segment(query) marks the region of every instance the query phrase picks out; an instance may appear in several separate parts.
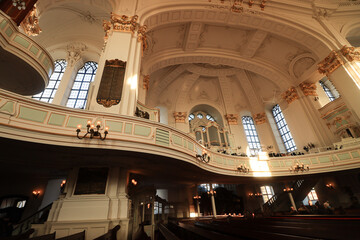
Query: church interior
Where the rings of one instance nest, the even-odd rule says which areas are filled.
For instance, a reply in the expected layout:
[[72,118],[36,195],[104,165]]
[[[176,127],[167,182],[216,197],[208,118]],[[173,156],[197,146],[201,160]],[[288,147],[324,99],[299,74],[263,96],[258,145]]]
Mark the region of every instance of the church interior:
[[157,240],[196,239],[356,239],[360,216],[360,0],[0,0],[0,239],[52,239],[71,240],[110,239],[127,240],[148,239]]

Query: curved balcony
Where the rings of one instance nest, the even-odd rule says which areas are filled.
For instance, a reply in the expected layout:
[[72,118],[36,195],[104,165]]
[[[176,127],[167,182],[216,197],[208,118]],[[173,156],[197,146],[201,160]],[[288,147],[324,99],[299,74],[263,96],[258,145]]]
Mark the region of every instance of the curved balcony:
[[[261,161],[257,158],[241,157],[222,154],[207,150],[210,155],[209,163],[199,161],[195,156],[202,153],[203,147],[186,134],[176,129],[163,124],[140,118],[79,110],[48,104],[8,92],[0,89],[0,136],[7,138],[25,141],[65,146],[108,149],[124,151],[140,152],[160,156],[168,157],[189,163],[210,172],[230,176],[256,177],[277,176],[286,176],[302,174],[311,174],[360,168],[360,146],[358,145],[338,150],[306,155],[270,158]],[[94,123],[100,121],[109,127],[109,133],[105,141],[95,138],[77,139],[76,130],[78,124],[86,126],[88,119]],[[309,165],[310,171],[295,173],[289,171],[289,167],[293,166],[297,163],[302,163]],[[250,171],[246,173],[238,172],[237,167],[242,164],[246,164]]]
[[0,88],[4,89],[24,95],[33,95],[42,91],[49,82],[49,78],[53,71],[54,67],[52,58],[44,49],[31,39],[25,35],[19,32],[18,28],[10,18],[0,10],[0,73],[1,75]]

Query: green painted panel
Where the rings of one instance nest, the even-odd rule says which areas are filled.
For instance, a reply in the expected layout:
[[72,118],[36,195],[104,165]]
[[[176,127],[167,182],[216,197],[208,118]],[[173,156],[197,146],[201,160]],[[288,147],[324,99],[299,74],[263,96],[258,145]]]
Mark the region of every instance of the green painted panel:
[[129,123],[125,123],[125,128],[124,132],[128,134],[132,134],[132,128],[133,124]]
[[280,165],[279,161],[272,161],[274,160],[270,161],[271,168],[272,167],[280,167]]
[[123,124],[123,122],[108,121],[107,119],[106,124],[106,125],[104,126],[109,127],[109,133],[110,131],[117,132],[122,132]]
[[302,163],[306,165],[310,165],[311,164],[309,159],[305,159],[301,160],[301,162]]
[[0,24],[0,29],[4,29],[7,23],[5,20],[2,20]]
[[334,161],[338,161],[337,157],[335,156],[337,155],[332,155],[332,160]]
[[311,163],[314,164],[318,164],[319,163],[316,158],[311,158]]
[[188,142],[188,149],[190,150],[194,150],[194,144],[192,142]]
[[172,139],[174,144],[181,146],[182,146],[182,138],[175,135],[172,135]]
[[49,59],[48,58],[44,58],[43,61],[42,61],[45,66],[49,66]]
[[14,41],[18,43],[24,47],[27,48],[29,47],[30,43],[29,41],[19,36],[16,36],[14,39]]
[[20,113],[18,118],[19,118],[32,121],[43,123],[46,117],[47,113],[47,111],[43,111],[30,108],[22,106],[20,108]]
[[223,159],[223,163],[224,165],[228,165],[227,160],[228,159]]
[[77,117],[72,117],[70,116],[68,121],[66,127],[73,128],[77,128],[77,127],[79,124],[83,126],[81,127],[84,128],[87,126],[87,121],[90,119],[86,119]]
[[30,51],[36,56],[38,54],[39,50],[40,49],[35,46],[33,44],[30,48]]
[[44,57],[44,52],[41,52],[41,53],[38,58],[41,59],[42,59],[43,55]]
[[325,156],[323,157],[319,157],[318,159],[320,163],[326,163],[331,162],[331,158],[329,156]]
[[218,164],[222,164],[222,158],[217,156],[215,158],[215,162],[220,163]]
[[0,109],[2,111],[6,111],[10,113],[13,113],[14,109],[14,103],[12,102],[7,102],[7,103],[3,105]]
[[65,120],[65,117],[67,116],[63,115],[54,113],[53,112],[50,116],[48,123],[48,124],[53,125],[62,126]]
[[280,164],[281,167],[285,167],[285,165],[283,161],[281,161]]
[[351,157],[349,153],[345,153],[341,154],[337,154],[338,158],[341,160],[346,160],[351,159]]
[[245,161],[239,161],[239,165],[244,165],[245,163]]
[[151,131],[151,129],[152,128],[143,126],[135,125],[134,129],[134,133],[135,135],[146,136],[146,137],[150,135]]
[[11,35],[15,32],[9,27],[5,30],[5,34],[9,37],[11,37]]
[[164,130],[158,129],[156,129],[156,139],[155,143],[158,145],[167,146],[169,146],[169,132]]
[[290,167],[294,165],[293,162],[294,161],[287,160],[289,161],[285,161],[285,165],[286,167]]
[[234,166],[235,165],[235,161],[233,159],[229,159],[228,162],[229,165]]
[[358,158],[360,156],[358,152],[356,150],[355,152],[351,152],[352,157],[354,158]]
[[183,142],[183,147],[185,147],[186,149],[187,145],[187,141],[185,139]]

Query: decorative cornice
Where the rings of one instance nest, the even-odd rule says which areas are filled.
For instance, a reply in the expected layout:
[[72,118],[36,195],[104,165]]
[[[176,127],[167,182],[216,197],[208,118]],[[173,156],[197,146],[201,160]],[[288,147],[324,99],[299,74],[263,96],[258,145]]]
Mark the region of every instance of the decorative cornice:
[[104,36],[105,41],[107,40],[109,36],[112,31],[125,32],[129,32],[133,34],[134,34],[139,24],[137,23],[138,19],[138,18],[137,14],[131,17],[124,15],[120,15],[122,16],[112,13],[111,14],[110,21],[104,20],[103,22],[103,26],[105,33],[105,38]]
[[36,36],[41,33],[41,29],[39,26],[39,22],[37,10],[36,6],[34,5],[33,9],[31,10],[23,20],[20,25],[24,29],[25,33],[29,36]]
[[360,61],[360,47],[354,48],[356,47],[351,47],[343,46],[341,50],[340,51],[347,60],[351,62],[355,60],[356,61]]
[[150,76],[149,75],[145,75],[143,78],[143,89],[148,90],[149,88]]
[[301,83],[299,84],[301,85],[299,85],[305,96],[318,96],[317,92],[316,91],[317,88],[315,84],[314,83],[310,83],[305,82]]
[[185,123],[186,118],[187,114],[186,112],[174,112],[173,115],[175,119],[175,122],[178,123]]
[[229,125],[237,125],[238,123],[238,114],[226,114],[225,117]]
[[338,53],[334,49],[325,59],[318,64],[318,71],[322,74],[326,74],[327,77],[339,67],[344,64],[343,60],[341,58]]
[[119,104],[120,100],[115,99],[117,100],[112,99],[114,100],[104,99],[97,99],[97,103],[104,106],[104,107],[109,108],[114,105],[115,105]]
[[255,114],[253,116],[254,122],[255,120],[256,125],[260,125],[261,124],[266,123],[266,117],[265,112],[261,113]]
[[287,90],[287,91],[282,94],[282,99],[286,100],[289,105],[291,103],[300,97],[298,96],[297,92],[294,87],[292,87]]

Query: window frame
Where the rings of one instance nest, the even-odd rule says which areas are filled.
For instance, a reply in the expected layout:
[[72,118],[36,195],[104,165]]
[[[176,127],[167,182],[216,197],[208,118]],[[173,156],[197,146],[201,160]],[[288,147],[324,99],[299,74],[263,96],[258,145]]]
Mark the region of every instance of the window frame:
[[272,108],[272,112],[273,116],[275,122],[279,133],[282,139],[284,145],[287,152],[291,152],[297,150],[297,147],[291,133],[284,116],[279,105],[279,103]]
[[261,152],[261,145],[259,137],[252,117],[250,116],[243,116],[242,118],[242,122],[244,129],[244,130],[249,147],[250,151],[252,155],[256,155],[260,150]]

